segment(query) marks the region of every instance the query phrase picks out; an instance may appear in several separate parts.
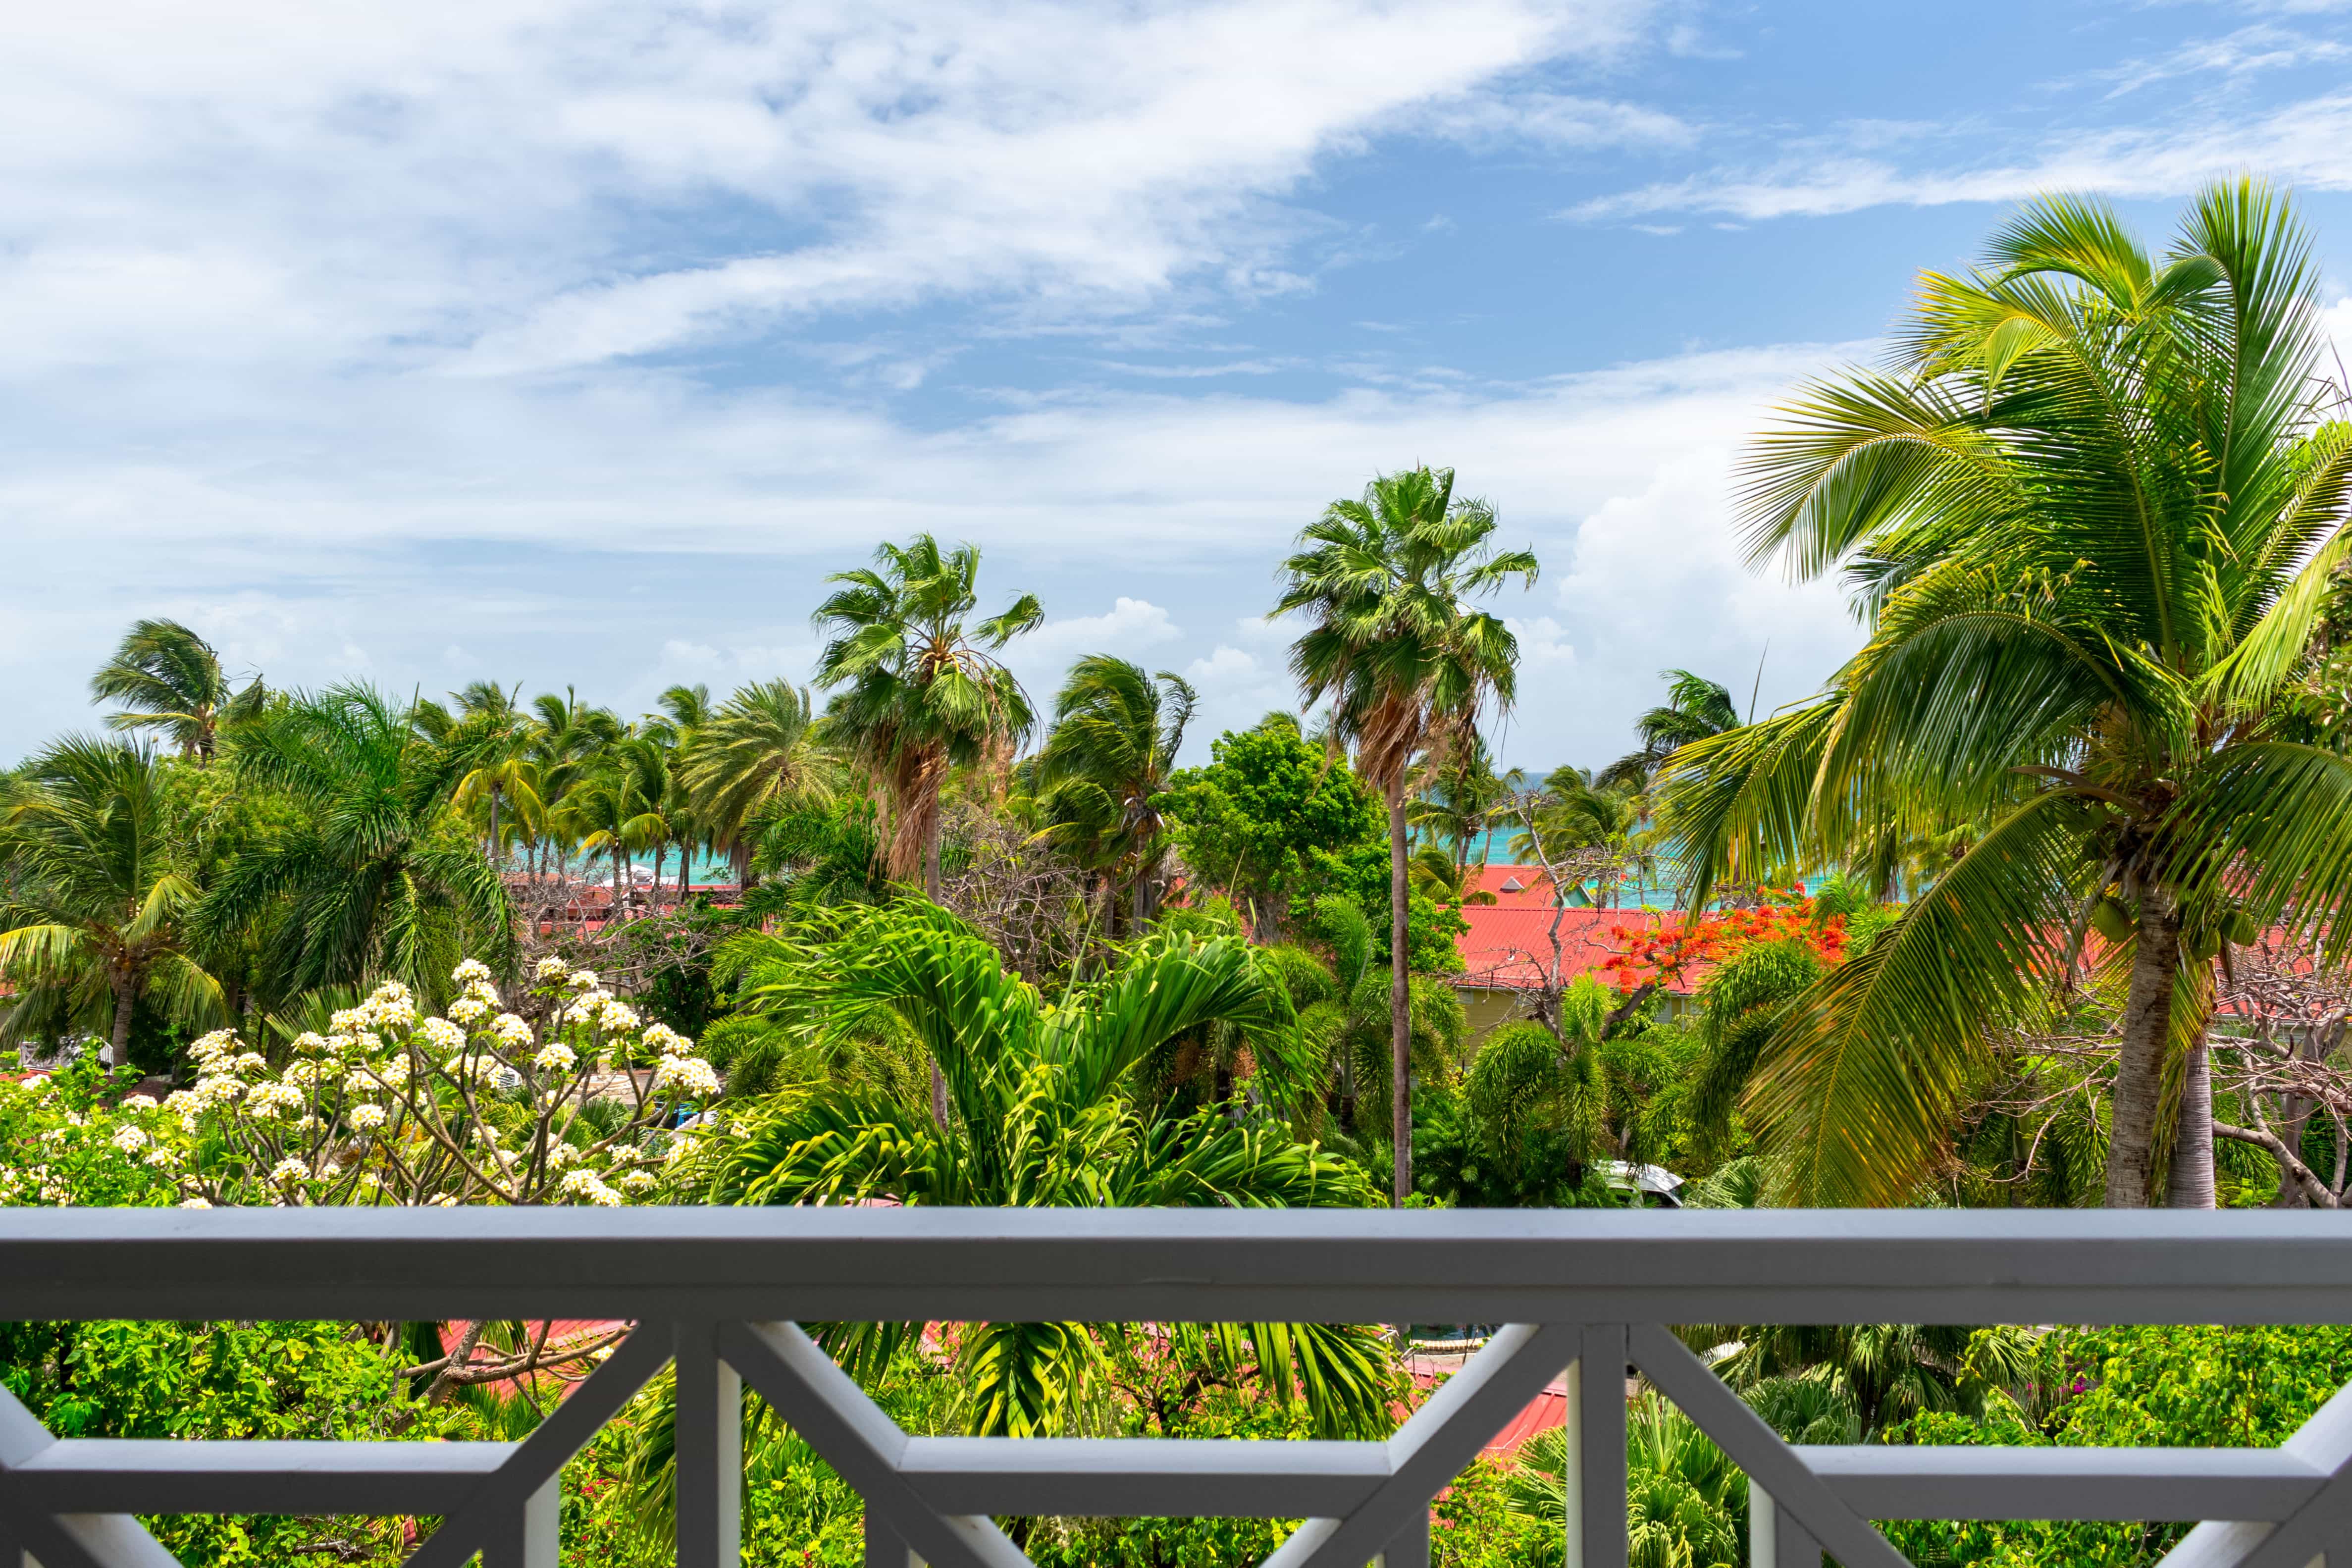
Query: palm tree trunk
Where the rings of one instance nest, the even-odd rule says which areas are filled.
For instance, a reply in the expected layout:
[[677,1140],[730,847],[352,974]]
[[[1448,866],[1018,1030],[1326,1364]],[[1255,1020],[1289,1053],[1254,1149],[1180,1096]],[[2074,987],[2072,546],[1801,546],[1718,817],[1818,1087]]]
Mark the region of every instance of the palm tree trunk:
[[651,896],[651,912],[658,916],[658,899],[662,889],[664,868],[666,863],[667,846],[667,839],[658,839],[655,845],[655,861]]
[[1411,1034],[1408,932],[1409,908],[1407,835],[1403,782],[1400,779],[1389,786],[1387,802],[1391,844],[1391,1126],[1393,1152],[1392,1207],[1403,1208],[1412,1186],[1410,1047]]
[[500,790],[494,784],[489,795],[488,826],[486,847],[486,858],[495,866],[499,859],[499,811]]
[[2213,1116],[2210,1054],[2202,1039],[2188,1051],[2184,1091],[2169,1167],[2166,1205],[2168,1208],[2210,1209],[2216,1207],[2213,1137]]
[[114,1009],[110,1035],[109,1067],[119,1068],[127,1064],[127,1047],[131,1026],[137,991],[135,980],[126,973],[114,978]]
[[2130,974],[2112,1104],[2112,1125],[2105,1176],[2105,1205],[2117,1209],[2149,1206],[2156,1127],[2180,946],[2180,921],[2169,889],[2153,884],[2142,890],[2137,948]]

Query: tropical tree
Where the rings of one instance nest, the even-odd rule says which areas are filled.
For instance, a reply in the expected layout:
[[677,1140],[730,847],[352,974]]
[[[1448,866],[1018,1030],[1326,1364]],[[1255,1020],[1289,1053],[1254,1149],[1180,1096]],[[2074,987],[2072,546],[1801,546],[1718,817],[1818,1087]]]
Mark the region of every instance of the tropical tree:
[[[1511,781],[1496,773],[1484,738],[1474,733],[1465,744],[1456,746],[1434,766],[1425,771],[1423,788],[1407,806],[1409,826],[1431,837],[1433,844],[1452,858],[1456,883],[1465,879],[1475,846],[1483,846],[1485,834],[1496,811],[1509,800]],[[1481,866],[1486,859],[1482,847],[1476,856]]]
[[508,835],[518,826],[533,826],[544,816],[547,805],[539,795],[540,772],[530,758],[530,729],[528,716],[515,702],[520,688],[509,690],[492,681],[477,681],[451,695],[457,707],[455,713],[430,700],[418,702],[411,719],[420,731],[446,752],[457,772],[452,804],[468,814],[480,807],[485,817],[484,853],[494,864],[503,858]]
[[[1511,801],[1510,813],[1522,826],[1511,843],[1512,855],[1523,863],[1575,865],[1599,876],[1601,899],[1613,902],[1618,880],[1629,871],[1645,874],[1654,859],[1646,822],[1647,803],[1636,785],[1596,776],[1593,771],[1567,764],[1553,770],[1537,789],[1518,791]],[[1575,886],[1559,885],[1559,896],[1564,902],[1583,902],[1580,879]]]
[[730,856],[740,879],[750,872],[760,835],[780,810],[824,803],[832,793],[834,766],[817,740],[809,690],[779,679],[746,685],[682,731],[689,736],[682,751],[679,774],[714,849]]
[[[605,852],[613,873],[612,920],[625,920],[634,893],[633,851],[665,848],[678,831],[665,814],[665,807],[677,804],[667,752],[649,737],[632,735],[605,748],[597,769],[569,792],[563,812],[579,833],[583,854],[592,857],[600,850]],[[656,891],[659,889],[660,865],[655,867]]]
[[[1312,1077],[1283,987],[1257,952],[1241,939],[1147,938],[1109,975],[1048,1002],[968,926],[928,902],[846,909],[820,941],[752,934],[739,939],[730,957],[755,976],[742,1002],[807,1036],[816,1060],[837,1055],[837,1044],[903,1033],[919,1042],[950,1087],[953,1114],[943,1125],[861,1073],[836,1073],[777,1098],[709,1145],[708,1196],[715,1202],[788,1205],[868,1200],[965,1206],[1297,1206],[1364,1204],[1372,1196],[1354,1167],[1292,1137],[1275,1113],[1235,1118],[1228,1106],[1178,1119],[1156,1117],[1124,1092],[1135,1068],[1167,1039],[1225,1024],[1248,1035],[1267,1098],[1276,1107],[1300,1100]],[[971,1324],[955,1337],[968,1428],[977,1434],[1047,1435],[1083,1429],[1104,1388],[1108,1324]],[[1327,1434],[1388,1429],[1386,1358],[1376,1334],[1359,1329],[1265,1323],[1178,1331],[1203,1355],[1254,1363],[1265,1393],[1305,1407]],[[921,1325],[828,1325],[819,1336],[855,1367],[880,1367]]]
[[873,566],[834,574],[826,581],[845,584],[820,605],[813,619],[831,638],[820,656],[816,685],[835,691],[825,722],[874,773],[890,817],[887,870],[894,880],[911,881],[919,870],[928,896],[939,899],[939,797],[949,768],[1009,757],[1032,727],[1034,718],[1019,683],[994,655],[1013,638],[1040,624],[1044,612],[1034,595],[1022,595],[1000,615],[966,626],[977,604],[978,547],[967,544],[945,552],[927,532],[902,545],[885,543],[877,550]]
[[[1292,646],[1291,667],[1310,705],[1329,700],[1332,741],[1354,751],[1358,773],[1381,795],[1390,818],[1391,953],[1407,952],[1410,837],[1405,811],[1417,774],[1469,744],[1482,706],[1507,712],[1516,696],[1517,640],[1498,617],[1465,607],[1464,600],[1493,592],[1514,576],[1531,586],[1539,568],[1531,552],[1496,552],[1492,543],[1496,516],[1486,501],[1454,498],[1454,471],[1423,467],[1375,478],[1360,500],[1338,500],[1298,537],[1299,550],[1286,561],[1286,586],[1272,616],[1304,613],[1313,624]],[[1391,967],[1391,1125],[1410,1129],[1410,1002],[1407,966],[1401,957]],[[1396,1138],[1392,1201],[1402,1207],[1411,1190],[1411,1139]]]
[[1677,668],[1660,672],[1668,684],[1668,701],[1647,710],[1635,722],[1641,747],[1601,770],[1596,782],[1602,786],[1622,786],[1636,791],[1645,789],[1657,768],[1680,747],[1738,728],[1741,721],[1731,691],[1720,683]]
[[1198,696],[1189,682],[1170,671],[1149,676],[1139,665],[1108,655],[1084,657],[1074,666],[1056,700],[1055,722],[1037,763],[1037,781],[1056,836],[1088,865],[1131,885],[1133,922],[1139,928],[1150,917],[1163,889],[1167,837],[1161,805]]
[[231,865],[194,914],[199,930],[218,936],[266,922],[268,978],[281,994],[390,978],[428,995],[438,994],[461,952],[471,952],[503,968],[513,952],[513,919],[501,880],[446,813],[458,777],[451,760],[411,733],[407,710],[370,687],[347,685],[294,698],[242,729],[234,759],[240,779],[284,793],[299,809],[298,820],[270,831]]
[[267,689],[257,676],[240,690],[233,690],[215,650],[200,636],[176,620],[158,618],[135,621],[110,660],[93,676],[89,687],[94,700],[123,703],[124,710],[107,716],[108,727],[116,731],[159,730],[182,756],[207,764],[216,753],[221,726],[252,717],[267,699]]
[[[1815,701],[1676,752],[1664,793],[1697,905],[1717,879],[1777,866],[1839,861],[1886,836],[1988,823],[1879,942],[1823,978],[1760,1059],[1748,1105],[1801,1202],[1900,1202],[1937,1153],[1996,1032],[2073,979],[2084,955],[2128,974],[2110,1108],[2105,1202],[2138,1207],[2154,1195],[2170,1068],[2186,1085],[2171,1163],[2174,1203],[2211,1204],[2203,1047],[2215,953],[2222,942],[2284,921],[2315,933],[2323,963],[2339,963],[2352,942],[2352,763],[2282,723],[2347,557],[2352,426],[2321,423],[2320,329],[2307,242],[2284,200],[2244,180],[2200,194],[2168,252],[2151,258],[2107,207],[2065,196],[2032,203],[1993,237],[1986,267],[1964,278],[1926,273],[1893,370],[1813,387],[1747,459],[1749,549],[1811,577],[1843,564],[1871,626],[1870,640]],[[2095,916],[2116,938],[2085,942]]]
[[31,761],[0,818],[0,972],[23,992],[9,1009],[6,1032],[15,1038],[46,1024],[105,1029],[112,1065],[124,1066],[134,1011],[143,998],[176,1022],[209,1022],[222,1011],[222,987],[199,963],[188,921],[200,890],[178,866],[156,759],[144,744],[76,737],[58,742]]

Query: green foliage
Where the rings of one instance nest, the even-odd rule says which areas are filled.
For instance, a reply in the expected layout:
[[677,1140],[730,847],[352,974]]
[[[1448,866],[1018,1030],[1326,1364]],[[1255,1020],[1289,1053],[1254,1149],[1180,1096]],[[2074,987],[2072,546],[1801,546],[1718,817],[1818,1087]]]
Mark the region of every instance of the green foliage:
[[1347,765],[1303,740],[1294,723],[1223,733],[1212,742],[1212,763],[1171,774],[1162,810],[1184,860],[1202,883],[1230,894],[1268,930],[1294,924],[1294,906],[1328,892],[1349,897],[1386,931],[1388,867],[1385,828],[1379,802]]
[[[0,1379],[53,1433],[69,1437],[257,1439],[373,1439],[398,1435],[412,1413],[394,1363],[351,1324],[289,1322],[239,1323],[99,1322],[0,1324]],[[209,1568],[259,1568],[338,1561],[332,1547],[302,1549],[328,1535],[319,1521],[272,1517],[171,1516],[144,1521],[182,1561]],[[376,1537],[375,1552],[392,1558],[383,1526],[352,1522],[341,1533]]]
[[[2276,1447],[2352,1378],[2352,1330],[2344,1327],[2247,1328],[2188,1326],[2057,1330],[2040,1345],[2027,1403],[2046,1412],[2036,1424],[2011,1406],[1992,1405],[1980,1416],[1922,1414],[1889,1432],[1887,1440],[1926,1444],[2105,1446]],[[2097,1564],[2101,1568],[2135,1568],[2156,1562],[2189,1528],[2179,1524],[1913,1522],[1887,1526],[1890,1540],[1916,1562],[1939,1560],[2021,1568],[2042,1564]]]

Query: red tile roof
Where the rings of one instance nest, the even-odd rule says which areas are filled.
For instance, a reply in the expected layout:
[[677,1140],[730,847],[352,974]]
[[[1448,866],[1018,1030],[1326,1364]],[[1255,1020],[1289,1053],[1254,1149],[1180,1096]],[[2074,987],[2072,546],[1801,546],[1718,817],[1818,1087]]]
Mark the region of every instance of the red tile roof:
[[[1465,905],[1460,912],[1471,929],[1455,939],[1465,967],[1454,984],[1483,988],[1534,989],[1542,985],[1551,961],[1550,934],[1554,911],[1543,905]],[[1601,964],[1623,948],[1615,930],[1680,923],[1680,912],[1652,913],[1642,910],[1559,910],[1561,982],[1565,984],[1586,973],[1600,973]],[[1689,994],[1696,978],[1694,974],[1666,988],[1678,994]]]

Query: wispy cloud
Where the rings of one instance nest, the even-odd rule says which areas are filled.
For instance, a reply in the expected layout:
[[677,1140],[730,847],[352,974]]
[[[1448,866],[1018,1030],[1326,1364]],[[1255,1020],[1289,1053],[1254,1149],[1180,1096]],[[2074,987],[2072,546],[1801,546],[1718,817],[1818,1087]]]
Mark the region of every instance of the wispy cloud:
[[1721,214],[1748,221],[1844,213],[1885,205],[1924,206],[1969,202],[2007,202],[2053,189],[2095,191],[2126,196],[2176,195],[2207,180],[2250,169],[2314,189],[2352,190],[2352,93],[2338,92],[2246,117],[2210,116],[2191,125],[2102,131],[2053,139],[2025,158],[1975,167],[1907,167],[1885,159],[1826,153],[1786,158],[1752,169],[1727,168],[1582,202],[1561,216],[1597,222],[1676,213]]

